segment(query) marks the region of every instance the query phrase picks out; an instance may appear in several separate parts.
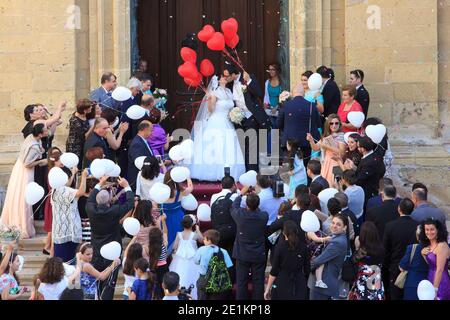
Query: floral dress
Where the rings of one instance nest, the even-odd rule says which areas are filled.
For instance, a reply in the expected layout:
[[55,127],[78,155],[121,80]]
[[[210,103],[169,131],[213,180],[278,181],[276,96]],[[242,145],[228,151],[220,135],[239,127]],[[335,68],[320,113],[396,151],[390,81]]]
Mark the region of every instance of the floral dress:
[[383,283],[381,279],[381,271],[382,265],[380,261],[380,257],[375,257],[365,256],[357,261],[358,266],[358,270],[357,277],[349,294],[349,300],[385,300],[384,288]]
[[74,115],[69,119],[69,132],[68,137],[66,143],[66,152],[70,152],[76,154],[80,160],[79,163],[79,169],[82,169],[81,163],[83,159],[83,152],[85,140],[85,135],[89,130],[90,126],[88,120],[85,121],[81,119]]
[[9,294],[11,295],[15,295],[19,293],[19,286],[16,280],[12,275],[8,274],[3,274],[0,278],[0,294],[2,293],[4,289],[9,288]]

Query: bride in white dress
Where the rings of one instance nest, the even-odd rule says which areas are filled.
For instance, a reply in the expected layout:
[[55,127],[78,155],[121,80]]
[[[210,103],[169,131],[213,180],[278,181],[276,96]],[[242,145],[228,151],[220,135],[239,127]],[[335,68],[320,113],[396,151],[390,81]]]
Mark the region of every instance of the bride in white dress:
[[236,131],[232,123],[229,118],[229,112],[234,108],[233,93],[226,87],[227,81],[223,76],[218,82],[216,76],[212,79],[208,88],[208,92],[203,101],[198,114],[192,131],[192,135],[194,143],[193,156],[190,166],[191,178],[203,181],[221,181],[224,176],[224,168],[229,167],[231,176],[237,181],[241,175],[245,173],[245,162]]

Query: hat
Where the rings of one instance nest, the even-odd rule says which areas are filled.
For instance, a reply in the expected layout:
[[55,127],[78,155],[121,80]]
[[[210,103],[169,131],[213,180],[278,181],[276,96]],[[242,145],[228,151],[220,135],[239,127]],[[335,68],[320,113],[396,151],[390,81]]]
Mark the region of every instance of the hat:
[[104,190],[102,190],[97,194],[96,199],[98,205],[105,205],[109,204],[110,200],[110,195],[108,191]]

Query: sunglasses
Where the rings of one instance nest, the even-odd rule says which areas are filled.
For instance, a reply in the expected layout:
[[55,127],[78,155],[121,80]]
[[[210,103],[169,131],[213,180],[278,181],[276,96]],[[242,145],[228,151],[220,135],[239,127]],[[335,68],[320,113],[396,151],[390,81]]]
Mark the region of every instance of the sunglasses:
[[333,122],[331,123],[329,124],[331,125],[339,125],[339,122]]

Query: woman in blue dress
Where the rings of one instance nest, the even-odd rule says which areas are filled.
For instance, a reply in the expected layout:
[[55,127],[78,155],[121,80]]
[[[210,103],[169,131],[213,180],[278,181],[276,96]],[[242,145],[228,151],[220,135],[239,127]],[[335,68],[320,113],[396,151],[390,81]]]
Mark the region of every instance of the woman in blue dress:
[[[282,92],[281,79],[280,80],[281,68],[278,63],[273,63],[269,65],[267,72],[269,73],[269,78],[265,84],[265,89],[264,104],[266,113],[270,118],[273,129],[276,129],[278,115],[279,103],[279,97]],[[268,136],[268,152],[271,153],[271,135],[269,131]]]
[[180,184],[173,181],[170,174],[172,170],[169,170],[165,175],[164,180],[164,184],[170,187],[171,191],[170,197],[165,203],[161,205],[161,214],[166,214],[166,221],[168,232],[168,253],[171,253],[173,244],[176,238],[177,233],[182,231],[183,229],[181,222],[185,214],[185,212],[182,207],[181,202],[182,198],[188,196],[193,190],[193,184],[190,178],[187,179],[187,187],[184,187]]

